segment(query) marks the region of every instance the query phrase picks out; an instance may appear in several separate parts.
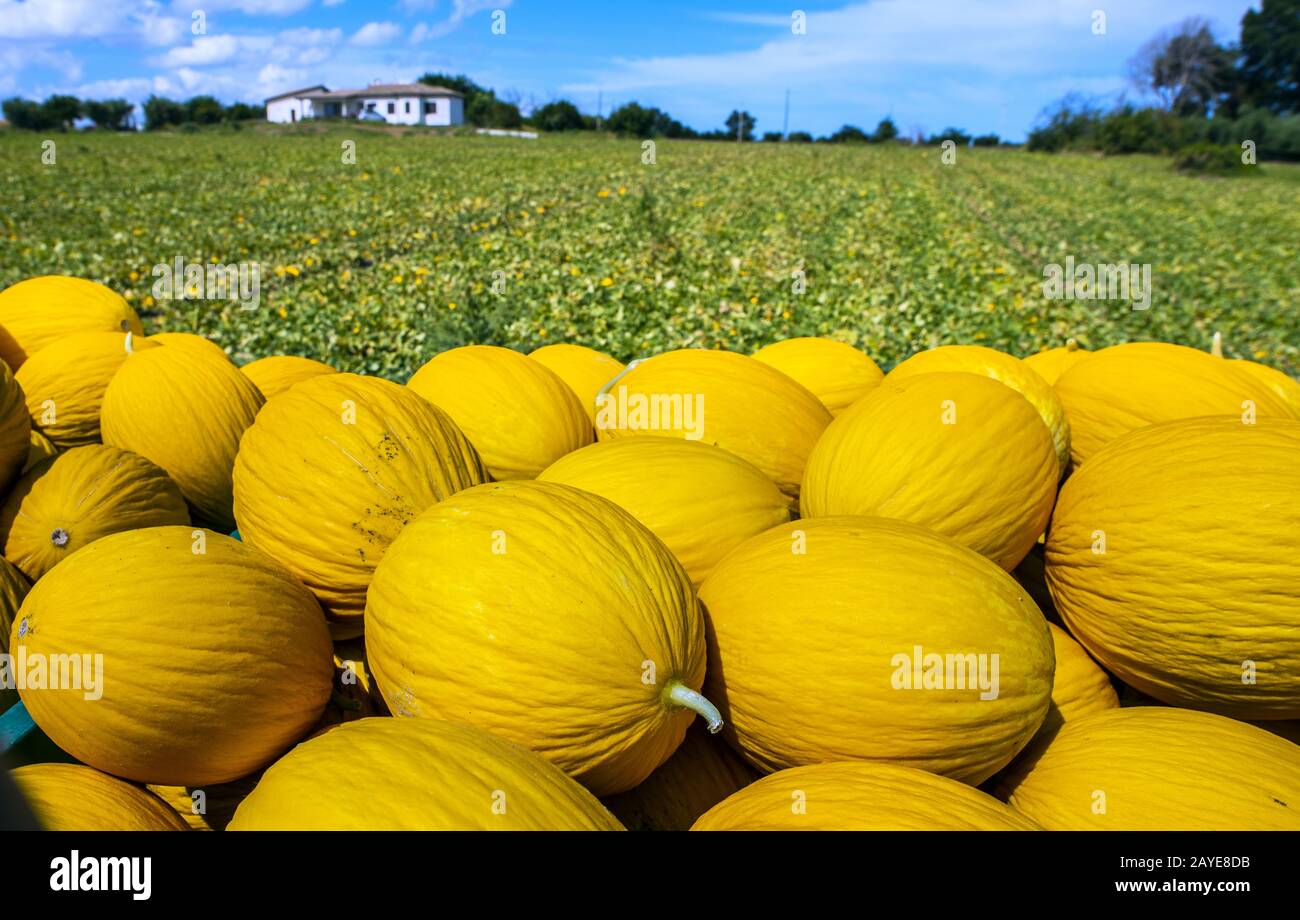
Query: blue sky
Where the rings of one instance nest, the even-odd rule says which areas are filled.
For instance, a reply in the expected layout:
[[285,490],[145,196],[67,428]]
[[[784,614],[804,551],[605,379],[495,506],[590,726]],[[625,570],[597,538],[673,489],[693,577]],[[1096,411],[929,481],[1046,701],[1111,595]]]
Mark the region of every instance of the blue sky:
[[[280,91],[317,83],[340,88],[414,79],[427,70],[462,72],[526,106],[565,96],[590,113],[631,100],[660,107],[699,130],[719,127],[734,107],[756,114],[759,131],[781,130],[786,90],[791,98],[790,129],[826,133],[848,122],[868,129],[890,114],[906,133],[954,126],[1020,140],[1044,107],[1070,91],[1109,97],[1128,89],[1126,62],[1148,38],[1190,16],[1204,17],[1223,39],[1236,38],[1242,13],[1258,3],[1211,0],[871,0],[860,2],[725,0],[631,2],[625,0],[231,0],[0,0],[0,96],[41,97],[60,90],[87,97],[125,96],[137,102],[154,92],[178,98],[208,92],[226,101],[257,101]],[[195,9],[204,13],[206,33],[194,35]],[[795,10],[805,13],[805,32],[793,29]],[[1094,29],[1095,10],[1105,14],[1104,33]],[[504,34],[493,34],[493,22],[504,22]]]

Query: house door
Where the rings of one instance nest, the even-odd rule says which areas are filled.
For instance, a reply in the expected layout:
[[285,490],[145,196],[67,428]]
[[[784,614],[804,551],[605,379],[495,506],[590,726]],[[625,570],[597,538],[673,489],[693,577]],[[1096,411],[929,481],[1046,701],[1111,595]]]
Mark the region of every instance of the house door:
[[291,122],[296,122],[297,118],[297,114],[296,110],[291,110]]

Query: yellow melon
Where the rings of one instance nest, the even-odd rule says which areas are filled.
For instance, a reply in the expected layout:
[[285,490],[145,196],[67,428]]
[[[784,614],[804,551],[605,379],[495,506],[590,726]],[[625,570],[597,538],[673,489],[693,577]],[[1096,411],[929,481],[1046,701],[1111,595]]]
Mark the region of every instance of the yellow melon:
[[1097,712],[1120,707],[1118,697],[1108,675],[1067,632],[1054,624],[1049,623],[1053,640],[1056,666],[1049,710],[1037,737],[1054,733],[1062,724]]
[[474,449],[449,416],[408,389],[379,378],[331,373],[304,381],[269,402],[243,436],[234,470],[234,512],[241,538],[277,559],[315,593],[335,629],[336,639],[360,634],[367,588],[375,567],[398,532],[423,509],[462,489],[486,481],[487,475]]
[[[21,572],[4,559],[0,557],[0,655],[7,655],[10,631],[17,612],[30,587],[28,582]],[[0,682],[0,714],[20,699],[17,690],[11,687],[8,678],[12,672],[6,667],[5,672],[6,681]]]
[[336,369],[329,365],[310,358],[295,356],[270,356],[250,362],[239,369],[254,382],[267,400],[300,382],[319,376],[339,373]]
[[23,390],[6,365],[0,367],[0,494],[20,475],[31,449],[31,422],[26,410]]
[[758,779],[760,774],[749,765],[722,739],[710,734],[702,721],[691,724],[682,743],[668,760],[635,788],[604,799],[606,805],[629,830],[688,831],[698,818],[719,802]]
[[579,398],[589,418],[594,423],[596,412],[596,397],[604,385],[625,369],[622,363],[602,352],[583,346],[566,343],[558,343],[541,347],[530,353],[527,357],[542,364],[551,370],[569,386]]
[[5,557],[19,567],[27,577],[35,581],[75,550],[109,534],[146,527],[189,524],[188,509],[179,489],[161,469],[137,454],[105,445],[75,447],[44,463],[22,477],[0,506],[0,543]]
[[1267,418],[1248,426],[1233,415],[1171,422],[1139,430],[1113,442],[1077,470],[1065,484],[1053,516],[1046,552],[1048,586],[1062,619],[1082,645],[1120,680],[1166,703],[1248,719],[1300,719],[1300,485],[1300,421]]
[[1056,382],[1055,388],[1069,415],[1072,432],[1072,460],[1077,467],[1115,438],[1132,430],[1160,422],[1211,415],[1229,415],[1240,420],[1244,417],[1295,417],[1291,410],[1264,382],[1228,362],[1192,348],[1157,342],[1136,342],[1104,348],[1068,369]]
[[896,518],[927,526],[983,554],[1009,571],[1021,561],[1042,533],[1050,515],[1059,472],[1050,434],[1029,402],[1012,389],[984,376],[968,373],[939,373],[889,378],[833,422],[814,449],[805,472],[801,501],[802,516],[864,515]]
[[75,333],[92,331],[127,332],[143,335],[143,329],[136,313],[121,296],[109,288],[93,281],[68,276],[50,275],[26,279],[0,291],[0,358],[16,372],[27,359],[55,340]]
[[837,416],[853,403],[879,384],[885,375],[872,359],[851,345],[833,339],[813,337],[800,337],[781,341],[765,346],[754,353],[754,358],[784,373],[813,393],[833,415]]
[[30,431],[28,452],[21,473],[25,474],[44,461],[54,458],[58,453],[58,449],[42,434],[34,428]]
[[894,368],[886,379],[898,380],[909,376],[939,372],[965,372],[979,374],[996,380],[1021,394],[1034,408],[1051,434],[1060,472],[1064,473],[1069,462],[1072,436],[1071,422],[1060,399],[1050,384],[1019,359],[991,348],[974,345],[946,345],[915,354]]
[[[268,556],[239,541],[212,532],[174,526],[150,528],[105,536],[70,556],[38,582],[24,601],[9,640],[19,670],[28,675],[19,692],[34,721],[58,746],[85,764],[134,781],[164,785],[198,785],[227,782],[247,775],[282,753],[316,723],[329,697],[332,671],[330,640],[322,612],[312,595]],[[56,681],[50,664],[41,686],[36,686],[35,670],[41,662],[70,661],[71,667]]]
[[669,546],[697,586],[722,556],[741,541],[790,519],[787,500],[773,482],[754,466],[726,450],[701,443],[657,438],[632,438],[590,445],[566,456],[542,472],[538,479],[563,483],[600,495],[628,511]]
[[268,769],[252,793],[239,805],[229,830],[622,830],[621,826],[593,795],[533,752],[469,725],[422,719],[373,718],[344,724],[302,743]]
[[794,522],[750,539],[722,560],[698,592],[711,626],[706,696],[718,705],[727,724],[724,733],[750,761],[768,772],[806,764],[847,760],[879,760],[917,767],[977,784],[1007,764],[1035,733],[1049,708],[1054,666],[1053,645],[1045,619],[1018,583],[990,561],[938,534],[913,524],[880,518],[831,517]]
[[700,441],[721,447],[752,463],[777,484],[795,508],[806,458],[832,417],[814,394],[776,369],[753,358],[731,352],[685,349],[657,355],[635,366],[603,396],[595,423],[601,441],[645,435]]
[[1296,417],[1300,418],[1300,383],[1288,374],[1267,365],[1252,361],[1242,359],[1229,362],[1232,367],[1245,371],[1267,387],[1280,399],[1285,402]]
[[1207,713],[1159,707],[1111,709],[1065,723],[1038,757],[1010,770],[997,793],[1019,811],[1049,830],[1300,830],[1300,747],[1255,726]]
[[87,766],[63,763],[38,763],[17,767],[10,774],[43,827],[52,831],[132,831],[187,830],[187,825],[167,804],[149,792]]
[[163,469],[177,483],[190,506],[196,523],[227,533],[234,528],[232,473],[240,438],[256,416],[264,400],[256,386],[227,360],[218,360],[191,348],[160,347],[131,353],[111,381],[105,393],[101,411],[101,429],[104,443],[136,452]]
[[627,512],[597,495],[548,481],[485,484],[458,493],[427,510],[403,529],[375,570],[365,615],[368,661],[392,713],[472,723],[539,752],[600,795],[623,791],[641,782],[675,750],[697,711],[716,726],[716,710],[697,693],[705,673],[703,621],[687,574],[665,545]]
[[1049,384],[1054,384],[1064,372],[1092,353],[1092,352],[1079,346],[1076,340],[1069,339],[1066,345],[1041,351],[1022,358],[1023,363],[1032,369]]
[[492,346],[467,346],[440,353],[416,371],[406,386],[447,413],[473,443],[493,479],[532,479],[558,458],[591,442],[595,438],[580,399],[561,378],[540,363],[509,349]]
[[1040,828],[1018,812],[994,798],[963,783],[906,766],[864,762],[837,762],[790,768],[760,779],[713,807],[696,822],[692,831],[756,830],[761,831],[824,830],[1035,830]]
[[219,344],[204,336],[192,333],[182,332],[160,332],[148,337],[147,340],[155,344],[176,348],[184,348],[191,349],[208,356],[222,360],[229,361],[229,356]]
[[89,332],[75,334],[55,341],[28,359],[15,377],[23,390],[32,425],[60,449],[101,442],[100,415],[104,395],[113,377],[131,353],[160,347],[156,342],[127,333],[105,332]]

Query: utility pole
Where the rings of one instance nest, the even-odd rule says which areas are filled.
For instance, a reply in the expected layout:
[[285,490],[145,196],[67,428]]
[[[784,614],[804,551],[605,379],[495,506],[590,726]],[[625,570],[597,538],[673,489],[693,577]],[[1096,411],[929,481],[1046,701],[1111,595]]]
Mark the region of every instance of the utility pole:
[[601,130],[603,107],[603,90],[598,92],[597,121],[597,131]]
[[783,140],[788,140],[788,123],[789,113],[790,91],[787,87],[785,94],[785,100],[782,135]]

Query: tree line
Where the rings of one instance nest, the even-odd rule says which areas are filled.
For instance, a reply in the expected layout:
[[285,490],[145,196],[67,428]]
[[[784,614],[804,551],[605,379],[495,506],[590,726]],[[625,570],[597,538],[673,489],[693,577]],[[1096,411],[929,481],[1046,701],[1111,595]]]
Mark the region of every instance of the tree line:
[[[83,100],[71,95],[55,94],[40,103],[16,97],[5,100],[1,106],[6,120],[15,128],[37,131],[67,131],[82,119],[89,119],[97,129],[119,131],[135,130],[135,105],[125,99]],[[210,95],[196,96],[184,101],[177,101],[153,95],[141,105],[145,128],[151,130],[172,126],[218,124],[265,117],[265,107],[239,103],[225,105]]]
[[1146,153],[1184,155],[1239,168],[1243,142],[1250,141],[1259,159],[1300,160],[1300,0],[1264,0],[1259,9],[1245,12],[1237,41],[1221,45],[1203,19],[1193,18],[1147,42],[1129,63],[1129,78],[1133,88],[1158,103],[1142,107],[1122,96],[1110,105],[1072,93],[1045,111],[1028,138],[1027,148],[1040,151],[1093,150],[1109,154]]

